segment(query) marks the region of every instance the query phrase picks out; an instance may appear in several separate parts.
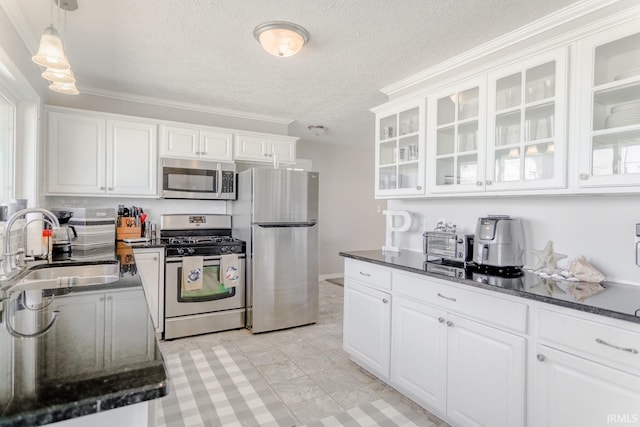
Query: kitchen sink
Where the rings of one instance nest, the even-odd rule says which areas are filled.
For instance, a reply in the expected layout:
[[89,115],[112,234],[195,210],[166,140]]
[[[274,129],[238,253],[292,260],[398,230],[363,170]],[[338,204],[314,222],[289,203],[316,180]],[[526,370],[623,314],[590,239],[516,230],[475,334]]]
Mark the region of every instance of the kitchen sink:
[[115,261],[107,263],[84,263],[68,265],[43,265],[26,273],[24,277],[20,278],[15,285],[11,287],[10,291],[14,291],[37,290],[106,284],[119,280],[119,263]]

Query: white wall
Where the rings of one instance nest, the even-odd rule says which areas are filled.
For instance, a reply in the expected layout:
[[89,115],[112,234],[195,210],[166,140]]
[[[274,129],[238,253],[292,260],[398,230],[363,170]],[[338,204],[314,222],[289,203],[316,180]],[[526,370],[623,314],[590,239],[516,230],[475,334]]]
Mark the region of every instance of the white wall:
[[[640,196],[629,195],[575,196],[541,196],[502,198],[472,198],[401,200],[389,201],[389,208],[411,211],[414,220],[412,230],[399,235],[396,240],[402,248],[418,251],[422,251],[422,233],[426,230],[433,230],[439,219],[443,218],[458,225],[458,230],[469,233],[475,233],[476,218],[490,214],[506,214],[523,219],[527,252],[526,265],[534,265],[537,260],[530,250],[543,248],[549,240],[554,242],[554,251],[568,255],[568,260],[582,255],[606,275],[608,280],[638,284],[640,280],[640,267],[635,266],[635,224],[640,222]],[[560,266],[569,261],[562,260]]]
[[328,276],[343,274],[343,259],[337,254],[341,251],[362,250],[381,248],[384,241],[384,216],[376,209],[385,210],[387,201],[374,200],[374,149],[372,144],[357,147],[314,143],[302,141],[298,145],[298,157],[312,159],[314,171],[320,172],[319,241],[319,273]]

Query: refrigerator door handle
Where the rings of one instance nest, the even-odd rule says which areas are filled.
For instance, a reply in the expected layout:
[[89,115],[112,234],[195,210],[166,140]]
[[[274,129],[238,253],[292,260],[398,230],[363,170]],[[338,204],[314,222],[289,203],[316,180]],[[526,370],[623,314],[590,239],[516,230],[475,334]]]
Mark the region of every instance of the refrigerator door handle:
[[217,166],[217,198],[220,198],[222,189],[222,167],[221,163],[218,163]]

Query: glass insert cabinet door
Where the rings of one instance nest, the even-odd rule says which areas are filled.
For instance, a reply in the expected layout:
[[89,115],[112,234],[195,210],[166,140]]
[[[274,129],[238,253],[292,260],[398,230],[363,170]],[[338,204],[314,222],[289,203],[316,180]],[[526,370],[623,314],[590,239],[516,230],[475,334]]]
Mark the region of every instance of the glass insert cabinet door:
[[583,102],[582,116],[585,121],[580,124],[583,133],[580,157],[580,168],[577,182],[580,187],[609,186],[640,186],[640,31],[637,25],[620,26],[614,33],[610,32],[584,40],[579,47],[589,66],[583,80],[586,89],[581,92],[590,97]]
[[484,191],[484,156],[485,152],[484,141],[485,130],[484,123],[486,99],[485,86],[484,81],[472,81],[458,87],[445,90],[430,97],[428,105],[429,116],[428,127],[429,134],[428,139],[428,158],[429,188],[430,192],[467,192]]
[[489,74],[486,186],[486,191],[493,191],[515,189],[546,188],[560,187],[565,185],[565,172],[564,168],[566,99],[567,95],[567,48],[561,48]]
[[377,114],[376,145],[376,196],[415,195],[424,195],[424,125],[425,115],[424,100],[419,102],[406,105],[391,112],[381,112]]

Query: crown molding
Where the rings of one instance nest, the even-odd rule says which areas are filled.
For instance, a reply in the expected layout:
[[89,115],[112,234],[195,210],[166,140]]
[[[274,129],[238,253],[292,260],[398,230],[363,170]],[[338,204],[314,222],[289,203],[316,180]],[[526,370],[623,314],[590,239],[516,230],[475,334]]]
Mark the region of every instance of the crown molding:
[[596,12],[615,3],[624,3],[620,0],[583,0],[568,6],[553,13],[523,26],[506,34],[440,63],[430,68],[420,72],[380,89],[381,92],[388,96],[392,96],[400,92],[457,68],[465,65],[474,60],[491,55],[499,51],[537,36],[564,24],[568,24],[585,15]]
[[267,122],[286,125],[293,123],[295,119],[246,112],[230,109],[207,106],[199,104],[167,100],[160,98],[129,94],[124,93],[93,88],[92,87],[78,86],[79,91],[83,94],[120,100],[147,104],[152,105],[206,113],[238,118]]
[[32,54],[36,52],[39,44],[39,40],[36,34],[33,33],[30,29],[26,19],[19,8],[16,0],[0,0],[0,6],[6,13],[12,25],[13,25],[28,51]]

